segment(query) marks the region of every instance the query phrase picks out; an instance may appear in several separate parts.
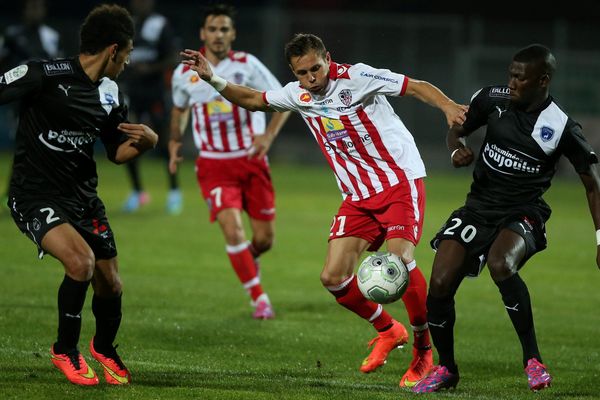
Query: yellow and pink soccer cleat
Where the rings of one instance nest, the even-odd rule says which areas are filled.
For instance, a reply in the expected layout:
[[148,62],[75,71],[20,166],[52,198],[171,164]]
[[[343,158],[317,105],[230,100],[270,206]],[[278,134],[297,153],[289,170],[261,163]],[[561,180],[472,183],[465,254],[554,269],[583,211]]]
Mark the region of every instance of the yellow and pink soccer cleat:
[[51,360],[54,365],[66,376],[68,380],[74,384],[90,386],[91,385],[97,385],[99,380],[96,374],[87,364],[85,360],[79,351],[75,349],[66,354],[59,354],[54,352],[54,346],[52,346],[50,350]]
[[101,364],[104,370],[104,376],[107,383],[115,385],[131,384],[131,377],[130,373],[123,363],[116,351],[116,347],[112,347],[112,351],[107,354],[103,354],[96,351],[94,347],[94,338],[90,343],[90,352],[94,358]]

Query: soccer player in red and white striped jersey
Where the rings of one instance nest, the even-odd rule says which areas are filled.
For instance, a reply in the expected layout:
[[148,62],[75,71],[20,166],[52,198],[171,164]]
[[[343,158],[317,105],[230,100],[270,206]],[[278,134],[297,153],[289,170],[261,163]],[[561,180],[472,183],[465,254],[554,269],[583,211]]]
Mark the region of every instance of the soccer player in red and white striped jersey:
[[[252,112],[230,102],[210,85],[200,80],[196,72],[184,64],[180,64],[173,73],[172,92],[173,104],[169,150],[170,154],[170,168],[174,173],[181,158],[178,154],[182,138],[181,130],[187,123],[189,109],[192,114],[192,130],[199,155],[196,161],[196,171],[198,182],[209,206],[211,222],[218,221],[225,237],[227,254],[234,269],[243,286],[250,294],[254,308],[253,317],[259,319],[269,319],[275,316],[269,297],[263,290],[260,280],[258,256],[271,248],[274,236],[275,202],[269,167],[264,152],[251,158],[253,139],[264,134],[271,136],[277,134],[289,116],[289,112],[275,113],[267,126],[264,112]],[[230,49],[236,35],[234,24],[235,9],[225,5],[213,5],[207,8],[199,36],[205,45],[200,50],[215,71],[230,80],[259,90],[280,89],[281,85],[269,70],[253,55]],[[246,239],[241,214],[243,209],[249,216],[253,237],[249,243]]]
[[[379,305],[365,299],[358,288],[354,270],[364,250],[377,250],[386,240],[388,250],[401,258],[410,271],[410,284],[403,298],[414,334],[413,361],[400,381],[400,386],[413,386],[426,375],[433,363],[426,313],[426,282],[414,259],[414,250],[421,236],[425,201],[425,168],[412,136],[390,105],[385,96],[412,96],[444,111],[448,125],[462,124],[467,107],[457,104],[428,82],[411,79],[403,75],[361,64],[352,65],[333,63],[321,39],[312,34],[297,34],[286,46],[286,56],[291,69],[298,81],[289,83],[282,89],[262,92],[230,82],[217,75],[199,52],[188,50],[181,52],[187,65],[231,102],[252,110],[277,111],[292,110],[301,114],[334,172],[344,199],[331,227],[327,257],[320,281],[335,297],[338,303],[371,323],[379,334],[371,343],[375,347],[359,369],[368,374],[383,365],[389,352],[409,339],[406,329]],[[273,135],[266,135],[255,146],[268,149]]]

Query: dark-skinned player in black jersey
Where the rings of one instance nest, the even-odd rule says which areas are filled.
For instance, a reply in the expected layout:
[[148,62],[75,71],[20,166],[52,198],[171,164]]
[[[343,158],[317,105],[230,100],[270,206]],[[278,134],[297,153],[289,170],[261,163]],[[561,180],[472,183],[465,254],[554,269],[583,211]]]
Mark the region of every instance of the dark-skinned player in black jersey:
[[[454,296],[464,277],[468,275],[477,276],[486,263],[498,289],[523,349],[523,363],[530,390],[537,391],[550,386],[552,378],[542,361],[535,334],[531,302],[527,287],[518,272],[529,258],[546,247],[545,224],[552,210],[541,197],[550,186],[560,158],[564,154],[579,175],[585,189],[599,245],[600,236],[600,180],[597,168],[597,157],[583,135],[581,126],[566,114],[548,92],[557,62],[549,49],[539,44],[534,44],[517,51],[510,64],[508,85],[485,87],[473,95],[465,124],[449,129],[447,141],[453,167],[469,166],[474,160],[474,153],[466,144],[465,138],[480,127],[487,125],[485,137],[474,168],[472,185],[464,206],[453,212],[432,241],[432,247],[437,250],[433,265],[427,302],[429,327],[439,358],[439,365],[434,366],[430,374],[412,389],[419,394],[457,386],[459,374],[454,355],[454,328],[455,319]],[[600,266],[600,252],[595,262]]]
[[99,380],[78,349],[83,307],[89,283],[93,288],[92,310],[96,320],[96,332],[90,343],[90,353],[101,364],[108,384],[125,384],[131,382],[130,374],[113,346],[121,320],[121,282],[118,271],[117,253],[113,234],[107,219],[104,206],[96,191],[98,178],[93,153],[94,144],[99,137],[102,141],[108,158],[118,164],[129,161],[157,145],[157,133],[145,125],[128,123],[123,96],[114,80],[123,71],[133,47],[134,27],[129,11],[115,5],[101,5],[92,10],[80,28],[80,54],[76,57],[46,61],[33,61],[10,70],[0,76],[0,105],[15,100],[21,100],[20,114],[8,204],[17,227],[37,245],[40,259],[46,252],[58,259],[64,266],[65,275],[58,291],[58,336],[50,351],[52,361],[72,383],[80,385],[97,385]]

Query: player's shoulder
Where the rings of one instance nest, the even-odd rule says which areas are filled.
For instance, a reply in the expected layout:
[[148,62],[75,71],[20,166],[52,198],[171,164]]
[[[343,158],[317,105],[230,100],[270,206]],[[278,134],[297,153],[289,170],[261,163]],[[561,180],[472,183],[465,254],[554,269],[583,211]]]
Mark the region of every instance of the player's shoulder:
[[76,62],[74,58],[56,58],[58,59],[44,60],[39,61],[39,67],[43,72],[44,75],[50,77],[58,77],[63,76],[72,75],[76,74],[77,70]]
[[471,97],[471,101],[477,99],[481,101],[503,101],[510,100],[510,90],[507,85],[489,85],[481,88],[474,93]]
[[234,50],[230,50],[228,54],[229,59],[234,62],[245,64],[249,62],[249,61],[253,61],[257,58],[248,53],[243,51]]

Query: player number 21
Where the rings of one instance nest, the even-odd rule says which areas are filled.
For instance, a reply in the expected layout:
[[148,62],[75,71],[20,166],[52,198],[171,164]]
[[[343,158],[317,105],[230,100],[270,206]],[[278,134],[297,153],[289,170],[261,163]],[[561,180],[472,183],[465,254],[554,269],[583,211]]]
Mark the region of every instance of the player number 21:
[[335,236],[340,236],[344,234],[345,233],[344,228],[345,228],[346,216],[338,216],[333,218],[333,220],[330,231],[330,235],[328,236],[334,236],[334,230],[336,226],[336,221],[338,224],[338,229],[336,233],[335,231]]

